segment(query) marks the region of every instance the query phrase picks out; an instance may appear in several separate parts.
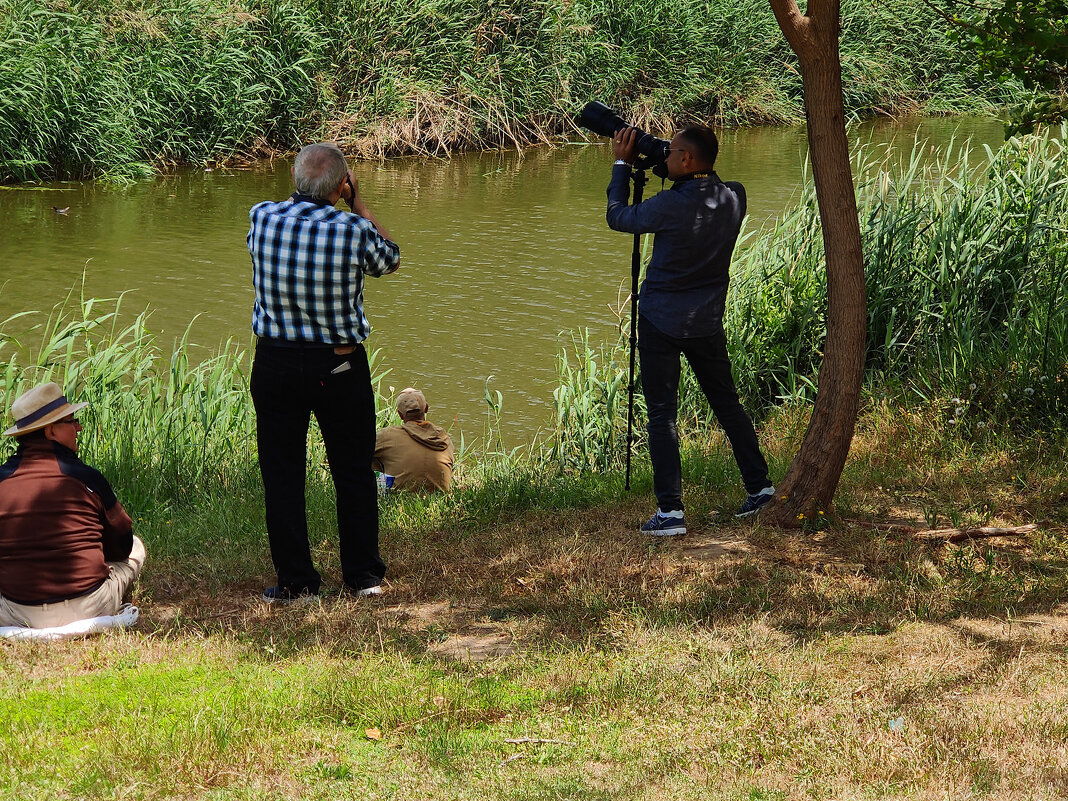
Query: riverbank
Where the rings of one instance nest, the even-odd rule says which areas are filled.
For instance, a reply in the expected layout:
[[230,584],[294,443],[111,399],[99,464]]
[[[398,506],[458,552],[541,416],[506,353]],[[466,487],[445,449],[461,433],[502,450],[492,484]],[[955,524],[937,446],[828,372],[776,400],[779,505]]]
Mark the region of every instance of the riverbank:
[[[652,505],[648,473],[640,470],[634,494],[623,494],[618,475],[557,479],[517,474],[431,501],[395,496],[384,503],[383,550],[391,569],[385,597],[365,603],[325,594],[322,604],[272,611],[256,599],[269,574],[260,497],[234,493],[198,511],[137,523],[152,556],[135,596],[143,614],[137,629],[81,642],[0,644],[0,794],[12,799],[76,798],[321,799],[376,797],[443,799],[800,799],[812,796],[1058,798],[1068,767],[1062,723],[1068,699],[1065,596],[1068,561],[1068,477],[1053,453],[1066,443],[1000,434],[977,441],[933,434],[922,412],[875,405],[864,413],[840,493],[843,519],[821,530],[786,534],[718,514],[737,500],[737,481],[725,447],[691,450],[687,459],[689,536],[654,544],[635,531]],[[911,532],[947,523],[1039,524],[1032,535],[957,542]],[[339,577],[328,498],[313,495],[313,550],[333,590]],[[802,420],[784,414],[767,422],[762,431],[778,472]]]
[[[803,116],[796,61],[763,0],[622,4],[587,1],[422,3],[321,0],[296,5],[278,0],[223,4],[213,0],[131,3],[122,0],[18,0],[0,18],[0,104],[0,182],[107,176],[132,179],[175,164],[203,164],[289,151],[307,139],[335,138],[356,156],[375,158],[408,153],[443,154],[460,149],[519,146],[577,134],[569,119],[588,100],[599,99],[620,108],[635,124],[665,130],[695,119],[722,125],[795,122]],[[863,0],[843,2],[842,54],[847,112],[856,115],[990,111],[1006,102],[1005,88],[977,79],[971,57],[946,39],[944,20],[920,0],[889,8]]]

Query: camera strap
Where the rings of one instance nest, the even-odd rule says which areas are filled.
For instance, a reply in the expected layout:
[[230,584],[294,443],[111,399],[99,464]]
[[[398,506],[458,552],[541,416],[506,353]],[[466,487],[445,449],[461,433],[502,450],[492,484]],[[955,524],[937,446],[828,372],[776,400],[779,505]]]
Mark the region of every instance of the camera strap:
[[704,171],[700,172],[695,172],[681,176],[673,181],[675,183],[684,182],[693,179],[703,179],[713,177],[715,177],[715,173],[711,171]]

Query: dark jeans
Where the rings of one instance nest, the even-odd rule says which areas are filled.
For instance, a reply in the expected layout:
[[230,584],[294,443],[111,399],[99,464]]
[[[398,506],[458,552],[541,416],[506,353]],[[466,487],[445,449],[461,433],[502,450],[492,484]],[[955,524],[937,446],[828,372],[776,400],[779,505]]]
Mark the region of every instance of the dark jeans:
[[[251,380],[251,392],[257,416],[257,443],[265,494],[266,524],[271,553],[280,587],[295,593],[319,591],[321,579],[311,560],[305,502],[306,448],[310,414],[314,412],[321,431],[337,496],[337,523],[343,581],[356,590],[379,584],[387,571],[378,551],[377,485],[372,466],[376,429],[373,393],[366,353],[361,345],[350,355],[338,356],[328,347],[285,347],[262,341],[257,346]],[[331,372],[348,361],[352,368],[339,373]]]
[[642,387],[647,406],[649,447],[654,476],[654,490],[660,510],[683,510],[681,464],[676,424],[681,363],[680,355],[685,355],[717,420],[729,439],[747,491],[752,495],[769,486],[767,464],[761,452],[752,422],[740,403],[733,379],[724,333],[698,338],[676,338],[665,335],[643,317],[638,318],[638,341]]

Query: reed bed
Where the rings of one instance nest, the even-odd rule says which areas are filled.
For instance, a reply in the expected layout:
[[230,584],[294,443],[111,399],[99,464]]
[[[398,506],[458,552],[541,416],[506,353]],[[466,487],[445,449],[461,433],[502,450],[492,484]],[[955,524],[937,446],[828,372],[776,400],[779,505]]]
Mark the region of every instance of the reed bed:
[[[201,163],[290,149],[309,138],[333,137],[358,156],[377,157],[406,153],[445,154],[459,148],[519,146],[575,132],[569,119],[591,98],[610,102],[642,126],[665,129],[696,119],[725,125],[797,121],[802,113],[800,80],[794,59],[764,0],[654,0],[621,4],[598,0],[503,0],[491,4],[469,0],[381,0],[257,0],[145,0],[5,0],[0,5],[0,182],[100,176],[136,178],[173,163]],[[1007,100],[1005,87],[981,81],[968,57],[946,39],[942,19],[922,0],[888,9],[865,0],[844,1],[842,55],[848,111],[860,115],[925,110],[936,113],[993,108]]]
[[[905,166],[890,164],[890,155],[862,147],[855,160],[867,279],[868,334],[867,365],[869,383],[930,401],[958,397],[956,419],[978,417],[1004,422],[1017,417],[1031,424],[1060,420],[1065,412],[1063,383],[1068,377],[1068,323],[1062,306],[1068,287],[1068,159],[1063,127],[1058,137],[1011,139],[996,153],[986,148],[983,160],[969,143],[951,143],[921,167],[925,143],[917,141]],[[822,344],[826,298],[819,221],[811,184],[797,209],[740,254],[728,322],[739,382],[751,402],[764,405],[795,397],[809,398]]]

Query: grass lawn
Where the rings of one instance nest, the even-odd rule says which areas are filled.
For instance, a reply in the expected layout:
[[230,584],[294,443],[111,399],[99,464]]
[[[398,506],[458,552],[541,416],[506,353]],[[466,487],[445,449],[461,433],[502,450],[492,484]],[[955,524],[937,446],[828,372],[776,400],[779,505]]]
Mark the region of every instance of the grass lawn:
[[[434,499],[391,497],[383,503],[383,550],[392,569],[384,597],[355,600],[328,592],[339,582],[328,493],[311,484],[312,526],[327,591],[316,605],[274,610],[257,600],[271,576],[256,491],[140,523],[151,557],[137,592],[142,618],[135,631],[55,644],[0,643],[0,797],[14,799],[548,799],[1061,798],[1068,794],[1068,611],[1068,494],[1063,441],[991,436],[977,444],[929,430],[917,416],[887,408],[864,416],[841,490],[837,518],[788,533],[729,516],[738,494],[729,454],[718,441],[687,458],[689,535],[657,543],[635,533],[652,508],[649,475],[641,470],[629,496],[616,476],[531,482],[520,477]],[[916,533],[938,525],[1032,523],[1040,527],[1032,534],[952,543]],[[783,414],[763,428],[770,458],[780,476],[797,426]]]

